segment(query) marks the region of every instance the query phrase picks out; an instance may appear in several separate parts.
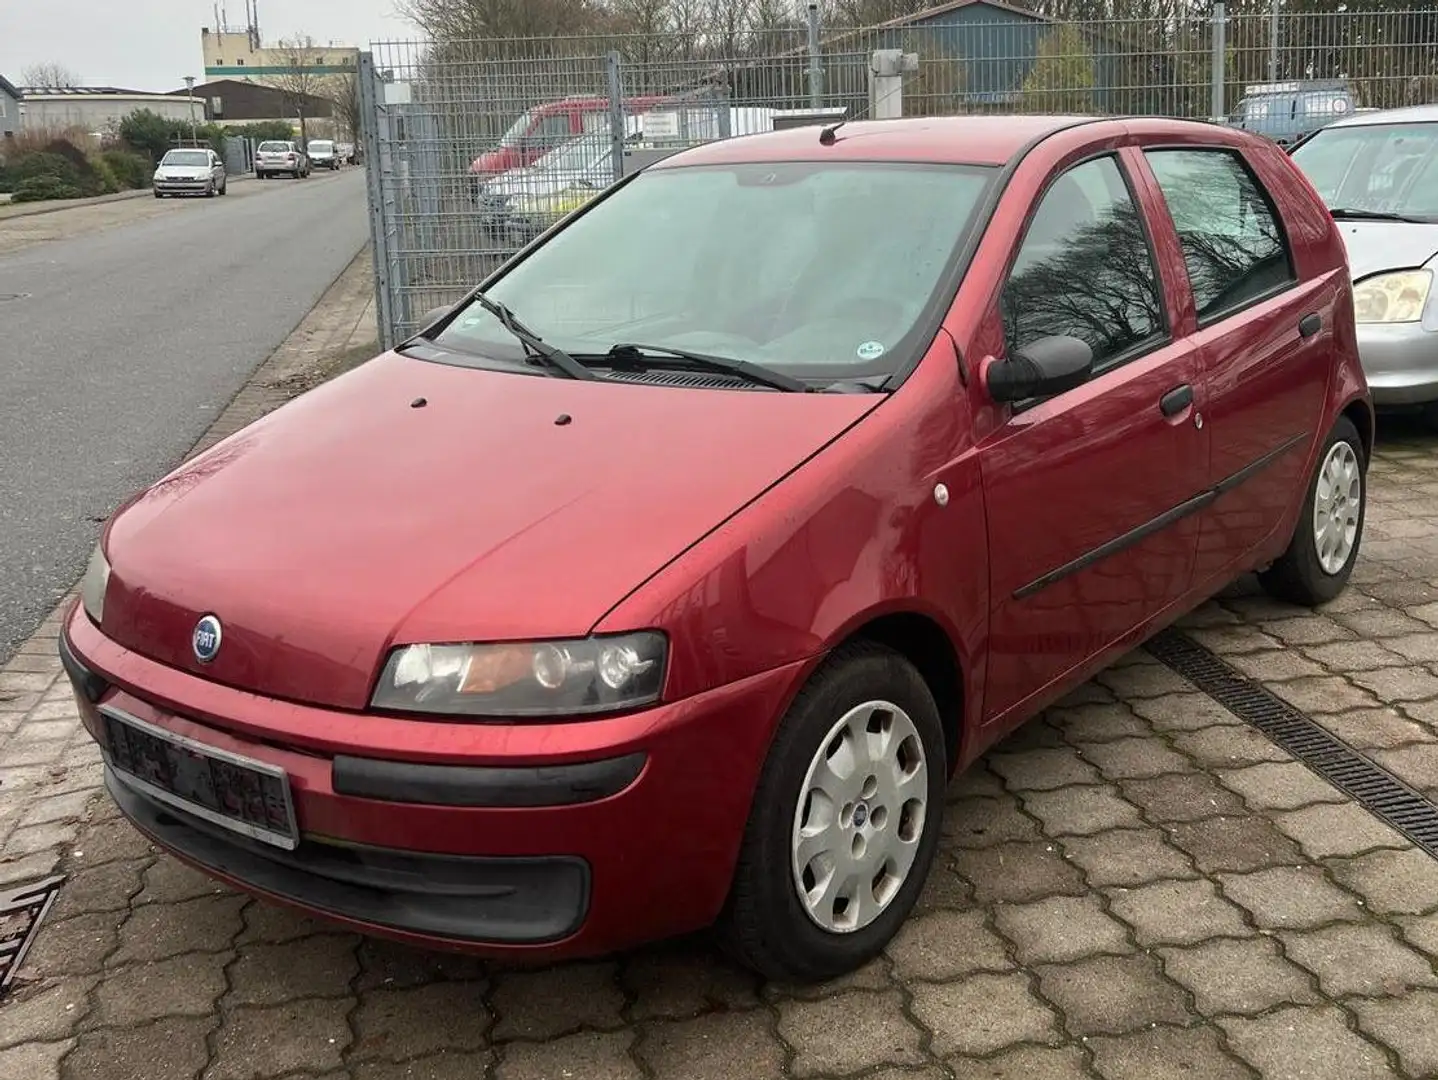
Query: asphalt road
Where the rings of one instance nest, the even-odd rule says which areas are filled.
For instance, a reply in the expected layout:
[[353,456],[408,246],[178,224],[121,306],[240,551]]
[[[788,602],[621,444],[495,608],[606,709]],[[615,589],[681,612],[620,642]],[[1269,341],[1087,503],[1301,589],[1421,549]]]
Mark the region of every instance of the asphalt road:
[[367,229],[364,177],[358,169],[304,180],[236,183],[223,199],[136,200],[156,212],[129,224],[0,253],[0,663],[4,663],[83,572],[101,523],[123,499],[168,471],[199,438],[254,370],[276,349],[365,244]]

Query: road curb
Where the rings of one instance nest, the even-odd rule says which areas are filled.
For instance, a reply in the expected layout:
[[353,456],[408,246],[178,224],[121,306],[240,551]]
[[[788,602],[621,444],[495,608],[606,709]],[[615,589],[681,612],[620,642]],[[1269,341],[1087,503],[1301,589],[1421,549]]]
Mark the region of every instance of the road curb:
[[[37,204],[33,207],[11,213],[3,212],[14,203],[0,203],[0,223],[87,207],[101,205],[152,196],[152,188],[146,188],[82,199],[66,200],[51,203]],[[232,184],[254,179],[253,175],[241,175],[228,178],[227,183]]]

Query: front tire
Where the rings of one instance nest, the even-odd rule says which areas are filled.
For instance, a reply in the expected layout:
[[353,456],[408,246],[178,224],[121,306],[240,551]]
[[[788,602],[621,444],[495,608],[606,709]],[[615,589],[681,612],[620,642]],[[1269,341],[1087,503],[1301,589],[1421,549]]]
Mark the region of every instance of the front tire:
[[725,946],[738,960],[770,979],[815,982],[850,972],[879,954],[905,921],[922,890],[938,844],[947,772],[944,737],[935,701],[920,674],[903,656],[881,645],[860,642],[838,649],[811,678],[781,721],[755,793],[729,898],[718,929]]
[[1360,548],[1366,512],[1367,459],[1359,432],[1347,417],[1340,417],[1323,446],[1290,547],[1271,568],[1259,575],[1260,584],[1273,598],[1311,608],[1335,599],[1347,585]]

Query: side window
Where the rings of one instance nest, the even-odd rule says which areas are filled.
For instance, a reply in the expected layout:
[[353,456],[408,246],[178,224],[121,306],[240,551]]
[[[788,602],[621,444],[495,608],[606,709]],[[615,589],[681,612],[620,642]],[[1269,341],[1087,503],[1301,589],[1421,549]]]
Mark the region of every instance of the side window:
[[1215,320],[1296,280],[1291,254],[1274,208],[1241,158],[1229,150],[1152,150],[1145,153],[1165,198],[1180,239],[1201,325]]
[[1008,353],[1040,338],[1057,335],[1078,337],[1092,347],[1097,370],[1131,357],[1142,345],[1155,343],[1167,334],[1158,279],[1141,214],[1113,157],[1103,157],[1081,164],[1059,176],[1043,196],[1023,239],[1000,298]]

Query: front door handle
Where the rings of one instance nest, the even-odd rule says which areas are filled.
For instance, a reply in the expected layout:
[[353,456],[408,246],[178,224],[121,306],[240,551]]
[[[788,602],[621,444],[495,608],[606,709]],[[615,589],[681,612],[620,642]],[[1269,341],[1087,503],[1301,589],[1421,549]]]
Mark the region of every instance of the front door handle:
[[1165,393],[1160,399],[1159,406],[1164,416],[1173,417],[1191,405],[1194,399],[1193,388],[1188,384],[1183,384]]
[[1299,321],[1298,328],[1301,337],[1306,338],[1313,336],[1322,328],[1322,318],[1319,313],[1315,312],[1305,316]]

